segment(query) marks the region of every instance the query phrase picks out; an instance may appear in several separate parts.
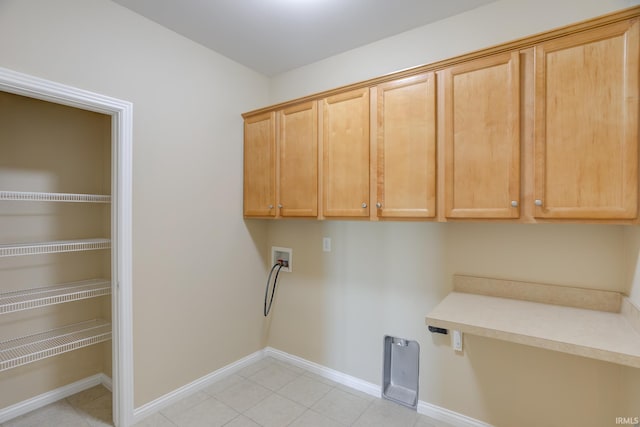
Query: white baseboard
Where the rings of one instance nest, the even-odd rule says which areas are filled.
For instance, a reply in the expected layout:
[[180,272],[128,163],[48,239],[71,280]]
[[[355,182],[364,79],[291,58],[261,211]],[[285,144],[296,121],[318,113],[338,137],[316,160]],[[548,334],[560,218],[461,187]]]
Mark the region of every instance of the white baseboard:
[[112,378],[107,376],[107,375],[100,373],[102,374],[98,374],[101,376],[101,380],[100,383],[107,389],[111,392],[113,392],[113,387]]
[[269,356],[289,363],[309,371],[325,378],[375,397],[381,397],[381,390],[379,386],[352,376],[326,367],[299,357],[287,353],[267,346],[264,350],[265,356]]
[[133,424],[137,423],[151,415],[204,388],[217,381],[222,379],[259,360],[265,357],[263,349],[258,351],[202,377],[135,409],[133,415]]
[[45,406],[72,395],[101,384],[111,391],[112,380],[104,374],[100,373],[75,382],[58,388],[39,395],[10,406],[0,409],[0,423],[6,422],[12,419]]
[[[309,361],[276,349],[267,346],[264,350],[264,355],[278,359],[307,370],[338,383],[352,388],[376,397],[381,397],[381,387],[377,385]],[[419,413],[449,424],[453,427],[492,427],[491,425],[456,412],[423,401],[419,401],[417,411]]]
[[424,401],[418,401],[418,413],[428,416],[432,418],[449,424],[454,427],[493,427],[492,425],[470,417]]

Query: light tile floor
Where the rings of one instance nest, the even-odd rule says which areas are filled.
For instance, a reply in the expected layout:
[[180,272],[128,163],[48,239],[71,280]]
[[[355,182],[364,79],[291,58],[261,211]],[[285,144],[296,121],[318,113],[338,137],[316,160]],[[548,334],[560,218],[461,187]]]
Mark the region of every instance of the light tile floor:
[[[136,427],[201,427],[208,426],[245,427],[342,427],[346,426],[363,427],[446,427],[450,426],[385,400],[371,396],[341,385],[287,363],[267,357],[187,397],[138,423]],[[102,386],[97,386],[5,423],[0,427],[96,427],[111,426],[111,393]]]
[[96,386],[89,389],[14,419],[4,423],[1,427],[101,427],[112,426],[112,397],[111,392],[102,386]]

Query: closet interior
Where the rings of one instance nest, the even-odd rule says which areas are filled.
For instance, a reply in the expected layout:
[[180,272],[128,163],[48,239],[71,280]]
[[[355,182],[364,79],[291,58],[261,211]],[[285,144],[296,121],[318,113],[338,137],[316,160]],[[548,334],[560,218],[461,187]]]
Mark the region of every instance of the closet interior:
[[111,281],[112,266],[111,253],[111,116],[0,91],[0,389],[12,392],[0,394],[0,409],[99,374],[108,379],[112,376]]

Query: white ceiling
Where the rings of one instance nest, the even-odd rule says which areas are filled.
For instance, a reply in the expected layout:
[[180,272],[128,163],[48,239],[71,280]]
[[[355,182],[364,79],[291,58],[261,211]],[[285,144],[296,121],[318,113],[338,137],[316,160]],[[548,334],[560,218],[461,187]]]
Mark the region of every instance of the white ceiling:
[[113,0],[118,3],[160,24],[267,76],[272,76],[396,34],[490,3],[496,0]]

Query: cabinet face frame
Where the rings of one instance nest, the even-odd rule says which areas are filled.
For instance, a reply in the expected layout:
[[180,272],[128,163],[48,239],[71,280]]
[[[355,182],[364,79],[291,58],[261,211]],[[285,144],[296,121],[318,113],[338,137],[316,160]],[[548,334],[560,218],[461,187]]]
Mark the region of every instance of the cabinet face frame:
[[244,119],[244,158],[243,209],[245,217],[275,217],[276,213],[276,127],[275,112],[269,112]]
[[312,101],[278,111],[277,159],[277,185],[278,215],[284,217],[316,217],[318,213],[318,123],[317,102]]
[[322,217],[340,217],[365,218],[369,216],[370,144],[369,87],[350,91],[322,99],[322,135],[321,139],[322,149],[322,176],[321,180],[322,194]]
[[[450,218],[505,219],[520,217],[521,190],[520,171],[521,131],[520,127],[521,104],[520,61],[519,52],[508,52],[466,62],[443,70],[439,82],[444,100],[440,104],[443,117],[443,150],[444,188],[440,186],[440,191],[444,191],[444,217]],[[505,117],[491,117],[490,105],[485,105],[485,109],[471,114],[466,105],[456,106],[456,76],[468,76],[470,89],[479,92],[466,94],[467,102],[473,99],[485,100],[485,93],[493,90],[481,81],[481,76],[472,80],[473,73],[489,73],[494,67],[505,67],[507,74],[504,82],[506,87],[493,88],[494,93],[506,94],[504,107],[507,111]],[[475,197],[483,194],[465,194],[471,198],[464,201],[466,206],[457,206],[456,191],[461,184],[464,188],[460,190],[469,192],[479,177],[474,176],[483,166],[476,163],[487,163],[491,158],[500,157],[506,145],[510,150],[502,160],[504,173],[504,188],[499,188],[492,194],[485,194],[503,200],[501,205],[486,206],[481,203],[474,207]],[[487,162],[480,157],[470,165],[457,165],[456,144],[469,145],[472,141],[456,139],[476,135],[484,129],[473,132],[474,120],[477,116],[485,121],[488,116],[498,129],[492,134],[485,135],[489,140],[480,142],[492,144],[491,137],[507,132],[501,146],[496,146],[487,153],[481,146],[477,153],[489,155]],[[472,128],[463,132],[458,127],[470,121]],[[458,117],[459,109],[464,109],[465,117]],[[488,176],[492,171],[481,171]],[[457,182],[458,176],[462,183]],[[483,123],[479,128],[485,128]]]
[[381,84],[372,89],[372,117],[376,117],[372,128],[372,149],[375,159],[372,155],[372,211],[380,218],[414,218],[423,219],[436,217],[436,209],[436,77],[434,71]]
[[[640,70],[638,63],[640,53],[639,44],[639,25],[637,19],[624,21],[542,43],[535,47],[535,119],[534,168],[535,178],[534,199],[539,200],[534,208],[534,216],[538,218],[581,219],[633,219],[637,217],[638,200],[638,75]],[[623,77],[618,86],[620,97],[622,117],[612,136],[602,129],[594,130],[592,135],[599,136],[598,141],[608,141],[619,133],[618,163],[606,169],[618,175],[610,186],[599,188],[600,178],[595,183],[591,175],[585,174],[585,180],[581,180],[578,173],[562,174],[575,157],[576,147],[572,150],[574,156],[551,160],[549,156],[562,151],[562,146],[583,135],[582,131],[590,126],[588,122],[577,123],[566,120],[550,132],[560,133],[563,126],[573,129],[572,135],[561,143],[551,140],[548,120],[553,120],[557,115],[553,109],[548,113],[549,103],[562,102],[561,97],[551,98],[548,71],[550,55],[560,52],[568,56],[573,48],[578,61],[590,61],[589,50],[598,49],[595,45],[615,38],[621,38],[620,44],[623,49],[618,59],[622,61],[620,73]],[[597,194],[598,198],[615,192],[619,195],[610,197],[616,202],[609,205],[589,205],[588,199]],[[575,184],[571,190],[563,190],[567,199],[563,204],[555,201],[563,194],[557,193],[551,198],[550,192],[569,187],[569,180]],[[579,171],[598,159],[591,158],[571,167]],[[594,77],[588,74],[578,75],[572,81],[578,90],[580,81]],[[577,121],[580,113],[574,113],[578,108],[559,108],[563,113],[574,114]],[[589,87],[587,81],[578,95],[590,89],[597,93],[597,88]],[[553,182],[550,174],[556,176],[562,182]],[[566,88],[554,87],[559,92]],[[581,52],[577,49],[583,49],[584,55],[580,58]],[[597,163],[593,167],[605,167]],[[550,149],[552,142],[554,151]],[[595,186],[595,190],[588,187]]]

